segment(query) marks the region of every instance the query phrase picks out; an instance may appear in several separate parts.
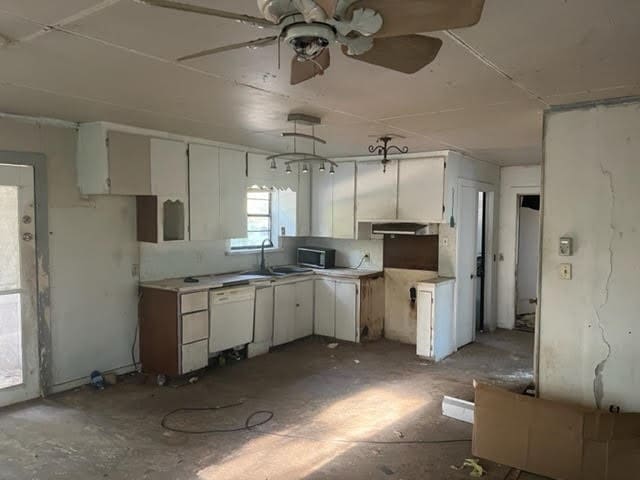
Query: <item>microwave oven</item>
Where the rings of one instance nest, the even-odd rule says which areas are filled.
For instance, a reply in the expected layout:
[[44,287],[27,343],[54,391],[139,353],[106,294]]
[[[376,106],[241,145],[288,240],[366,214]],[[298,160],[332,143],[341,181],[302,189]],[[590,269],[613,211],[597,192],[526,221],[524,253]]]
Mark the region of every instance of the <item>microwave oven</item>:
[[301,247],[297,249],[297,261],[298,265],[314,268],[323,269],[330,269],[335,268],[335,249],[310,247]]

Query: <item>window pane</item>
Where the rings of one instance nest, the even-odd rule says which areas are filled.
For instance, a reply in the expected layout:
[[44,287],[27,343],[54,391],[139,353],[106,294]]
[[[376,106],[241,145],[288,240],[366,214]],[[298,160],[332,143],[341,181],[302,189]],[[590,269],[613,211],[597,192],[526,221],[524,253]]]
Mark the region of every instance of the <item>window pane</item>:
[[271,230],[270,225],[271,225],[271,221],[270,217],[254,217],[250,216],[248,219],[248,232],[257,231],[265,231],[269,232]]
[[249,199],[253,199],[270,200],[271,194],[271,192],[267,191],[249,191],[247,197]]
[[247,211],[249,215],[268,215],[270,212],[270,201],[266,200],[248,199],[247,207]]
[[0,296],[0,389],[9,387],[21,384],[23,380],[22,373],[22,350],[21,327],[21,305],[20,294],[12,294]]
[[18,197],[18,188],[13,186],[0,186],[0,290],[10,290],[20,288],[19,238]]

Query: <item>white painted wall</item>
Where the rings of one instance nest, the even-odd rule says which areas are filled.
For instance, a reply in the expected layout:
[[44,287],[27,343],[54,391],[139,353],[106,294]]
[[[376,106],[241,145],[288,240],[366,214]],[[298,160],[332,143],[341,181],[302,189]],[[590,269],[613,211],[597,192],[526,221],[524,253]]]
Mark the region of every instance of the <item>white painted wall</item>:
[[501,328],[513,329],[515,324],[515,274],[517,241],[518,195],[533,194],[539,194],[541,189],[541,166],[515,166],[513,167],[504,167],[500,169],[500,203],[499,226],[499,249],[497,275],[497,326]]
[[138,249],[135,237],[135,198],[108,197],[80,198],[76,184],[75,162],[76,131],[72,129],[37,125],[0,118],[0,150],[44,153],[47,157],[49,216],[51,333],[52,337],[52,384],[60,387],[79,378],[86,379],[93,369],[106,371],[131,365],[131,349],[137,317],[137,279],[132,273],[132,266],[138,263]]
[[519,217],[517,261],[516,276],[516,315],[536,313],[536,304],[529,301],[537,297],[537,291],[539,260],[540,216],[539,210],[523,207],[519,207]]
[[[640,299],[637,291],[640,283],[640,102],[549,112],[546,118],[541,279],[539,385],[541,397],[559,399],[607,408],[611,404],[618,405],[625,411],[640,411],[640,353],[638,346]],[[559,257],[557,240],[563,236],[574,237],[575,253],[573,257]],[[573,281],[559,279],[560,263],[573,263]]]
[[[260,253],[243,253],[228,255],[226,251],[226,241],[211,241],[209,242],[182,242],[174,244],[154,244],[140,243],[141,280],[146,281],[182,277],[192,275],[203,275],[255,269],[260,266]],[[283,265],[295,263],[295,249],[300,240],[284,237],[281,241],[282,250],[265,254],[267,266]]]
[[336,265],[342,267],[356,267],[360,262],[364,254],[369,252],[370,258],[370,262],[364,262],[360,268],[365,269],[381,269],[383,264],[383,240],[353,240],[322,238],[305,238],[304,245],[336,249]]

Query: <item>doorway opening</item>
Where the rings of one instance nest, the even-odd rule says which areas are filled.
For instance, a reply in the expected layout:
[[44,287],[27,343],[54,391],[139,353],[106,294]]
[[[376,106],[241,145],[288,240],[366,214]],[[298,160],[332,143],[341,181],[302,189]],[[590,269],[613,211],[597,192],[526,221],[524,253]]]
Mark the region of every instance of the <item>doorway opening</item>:
[[515,276],[516,280],[515,297],[515,329],[533,332],[535,328],[536,313],[538,300],[537,295],[539,256],[540,208],[540,195],[518,195],[516,259]]

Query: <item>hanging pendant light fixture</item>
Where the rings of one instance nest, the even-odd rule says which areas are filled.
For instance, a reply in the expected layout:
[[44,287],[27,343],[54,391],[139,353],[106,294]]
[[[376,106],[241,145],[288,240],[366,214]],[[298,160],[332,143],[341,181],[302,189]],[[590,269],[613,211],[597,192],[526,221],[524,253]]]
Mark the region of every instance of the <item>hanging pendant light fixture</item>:
[[[303,114],[289,114],[288,121],[293,122],[294,128],[294,132],[283,132],[281,136],[286,138],[290,137],[293,138],[293,152],[279,154],[268,156],[266,160],[270,162],[270,169],[277,170],[277,160],[283,160],[286,167],[285,173],[289,174],[292,173],[292,164],[302,164],[302,173],[308,174],[314,164],[319,164],[319,172],[326,172],[326,162],[330,165],[330,174],[334,174],[338,164],[331,160],[317,154],[316,147],[318,143],[324,145],[327,141],[315,136],[315,126],[322,122],[319,118]],[[297,142],[298,138],[312,141],[312,153],[299,152]],[[311,127],[311,134],[307,134],[298,132],[298,123]]]
[[389,145],[389,142],[396,138],[406,138],[399,135],[384,135],[378,138],[375,145],[370,145],[368,149],[370,153],[375,153],[383,156],[381,162],[383,166],[383,173],[386,173],[387,164],[389,163],[388,154],[393,153],[406,154],[409,150],[407,146],[401,147],[393,145]]

